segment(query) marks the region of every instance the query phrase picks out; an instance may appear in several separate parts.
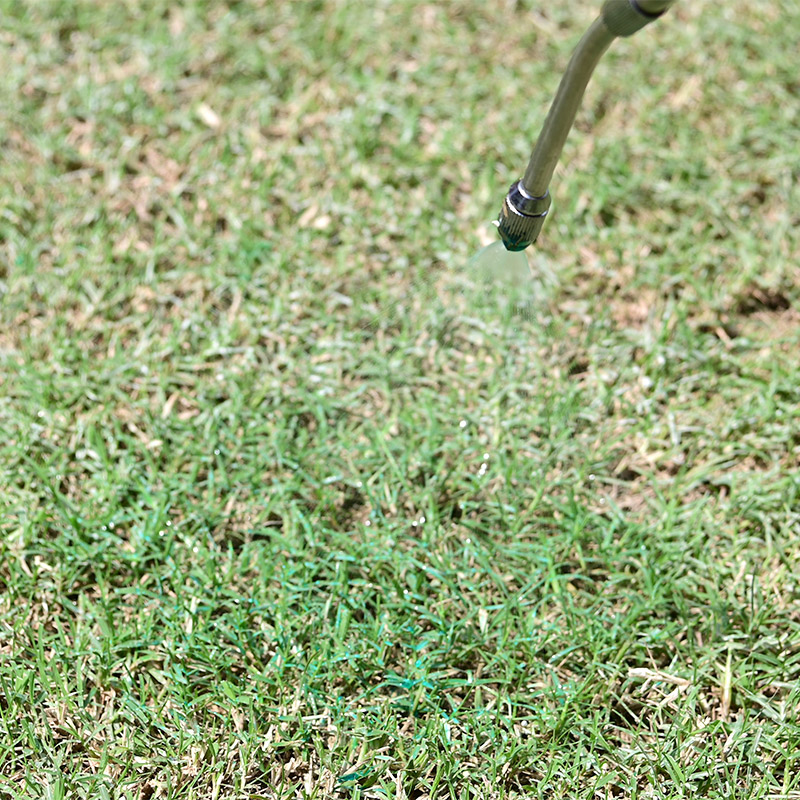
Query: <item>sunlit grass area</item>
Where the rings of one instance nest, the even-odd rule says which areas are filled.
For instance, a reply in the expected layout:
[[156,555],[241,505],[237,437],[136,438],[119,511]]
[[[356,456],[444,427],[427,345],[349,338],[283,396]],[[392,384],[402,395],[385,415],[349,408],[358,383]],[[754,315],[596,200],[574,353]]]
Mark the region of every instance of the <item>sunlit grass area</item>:
[[572,48],[599,9],[599,0],[565,3],[296,0],[101,2],[0,0],[0,636],[0,798],[217,799],[767,798],[800,798],[800,85],[797,68],[798,2],[681,2],[656,24],[613,46],[598,68],[552,184],[553,209],[530,261],[532,280],[525,314],[504,314],[460,282],[511,182],[520,176]]

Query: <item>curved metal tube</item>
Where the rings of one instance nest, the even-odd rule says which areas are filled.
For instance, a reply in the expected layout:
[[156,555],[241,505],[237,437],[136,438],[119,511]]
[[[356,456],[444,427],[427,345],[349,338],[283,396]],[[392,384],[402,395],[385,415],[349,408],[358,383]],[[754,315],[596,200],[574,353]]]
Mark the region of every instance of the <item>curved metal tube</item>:
[[545,121],[522,180],[523,187],[531,197],[539,197],[545,194],[592,74],[598,62],[616,37],[608,29],[602,19],[597,18],[577,46],[567,67]]
[[504,201],[497,224],[501,238],[508,250],[521,250],[536,241],[550,206],[549,184],[590,79],[597,64],[614,39],[620,36],[630,36],[663,14],[677,0],[605,0],[600,14],[579,42],[570,60],[533,151],[523,178],[512,186]]

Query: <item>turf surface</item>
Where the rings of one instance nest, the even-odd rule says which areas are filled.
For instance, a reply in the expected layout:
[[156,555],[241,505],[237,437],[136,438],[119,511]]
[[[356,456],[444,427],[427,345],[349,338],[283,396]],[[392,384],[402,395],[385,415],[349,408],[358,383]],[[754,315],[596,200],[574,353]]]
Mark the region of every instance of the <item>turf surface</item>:
[[615,44],[596,74],[553,183],[554,207],[532,261],[536,295],[528,313],[507,318],[459,291],[458,278],[509,184],[520,174],[571,50],[599,3],[571,4],[317,0],[229,2],[0,1],[0,142],[0,798],[454,798],[800,798],[800,310],[798,2],[683,2],[640,35]]

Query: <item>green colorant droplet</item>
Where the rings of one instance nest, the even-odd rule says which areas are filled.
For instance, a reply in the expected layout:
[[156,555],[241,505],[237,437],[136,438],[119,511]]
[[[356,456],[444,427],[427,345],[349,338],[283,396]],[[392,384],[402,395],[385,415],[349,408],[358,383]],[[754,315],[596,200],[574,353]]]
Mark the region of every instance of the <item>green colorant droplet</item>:
[[525,251],[508,251],[500,240],[483,248],[469,260],[465,273],[464,293],[469,296],[470,304],[478,307],[494,316],[502,318],[530,316],[530,311],[534,297],[534,281]]

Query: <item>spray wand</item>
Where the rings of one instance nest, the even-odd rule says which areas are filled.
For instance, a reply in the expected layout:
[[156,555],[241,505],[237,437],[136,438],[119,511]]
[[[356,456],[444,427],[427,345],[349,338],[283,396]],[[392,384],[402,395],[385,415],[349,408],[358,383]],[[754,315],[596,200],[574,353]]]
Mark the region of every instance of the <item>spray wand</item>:
[[673,4],[676,0],[605,0],[599,16],[590,27],[575,49],[551,106],[523,177],[512,185],[504,201],[497,223],[498,230],[506,249],[510,251],[522,251],[537,240],[551,203],[548,187],[590,78],[598,62],[615,38],[630,36],[659,17]]

